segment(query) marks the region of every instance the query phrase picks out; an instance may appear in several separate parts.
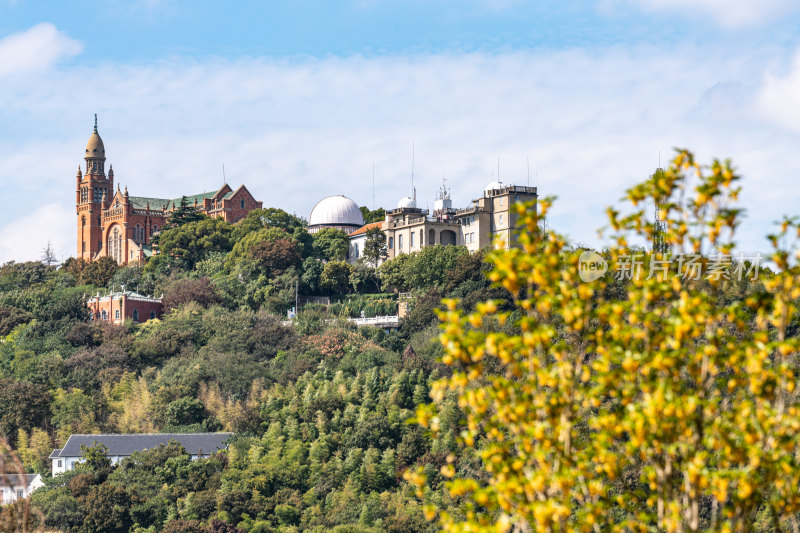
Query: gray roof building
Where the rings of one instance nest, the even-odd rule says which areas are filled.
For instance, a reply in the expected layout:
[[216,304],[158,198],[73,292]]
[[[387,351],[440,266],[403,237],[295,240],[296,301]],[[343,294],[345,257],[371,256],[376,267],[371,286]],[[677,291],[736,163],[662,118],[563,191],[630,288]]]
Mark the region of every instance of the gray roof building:
[[97,443],[104,445],[108,450],[107,454],[114,464],[125,457],[131,456],[134,452],[152,449],[172,441],[179,443],[193,458],[210,455],[227,448],[227,441],[232,437],[234,433],[224,432],[218,433],[180,433],[124,434],[74,434],[70,436],[63,448],[54,450],[49,457],[53,462],[53,475],[72,469],[74,465],[82,460],[81,445],[90,447]]

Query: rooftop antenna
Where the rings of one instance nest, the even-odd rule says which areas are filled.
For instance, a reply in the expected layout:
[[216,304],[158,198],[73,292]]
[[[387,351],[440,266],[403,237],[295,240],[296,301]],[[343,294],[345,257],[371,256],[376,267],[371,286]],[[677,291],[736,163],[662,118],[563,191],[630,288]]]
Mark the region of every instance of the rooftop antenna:
[[530,186],[530,167],[529,156],[526,156],[527,170],[527,186]]
[[372,166],[372,209],[374,212],[375,208],[375,164],[373,159]]
[[412,200],[416,202],[416,192],[414,184],[414,180],[415,158],[415,144],[413,140],[412,141],[412,167],[411,171],[412,191]]
[[94,115],[94,133],[98,133],[97,116],[96,112]]
[[500,181],[500,159],[498,154],[497,161],[497,180]]
[[224,163],[222,164],[223,178],[224,182],[223,185],[227,183],[226,175],[225,171],[225,167]]

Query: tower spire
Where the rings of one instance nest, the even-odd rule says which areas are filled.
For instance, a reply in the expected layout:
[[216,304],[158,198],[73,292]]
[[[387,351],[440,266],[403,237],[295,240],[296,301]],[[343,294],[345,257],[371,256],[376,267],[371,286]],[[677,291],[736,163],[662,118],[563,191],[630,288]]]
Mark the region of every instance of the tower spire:
[[94,117],[94,133],[98,133],[97,115],[95,112]]

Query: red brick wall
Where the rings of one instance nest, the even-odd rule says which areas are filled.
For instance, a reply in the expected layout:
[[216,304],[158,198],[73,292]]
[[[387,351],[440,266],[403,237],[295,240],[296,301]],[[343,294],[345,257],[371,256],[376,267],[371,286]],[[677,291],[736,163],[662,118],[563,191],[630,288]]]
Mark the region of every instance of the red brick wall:
[[[151,312],[155,312],[155,317],[160,317],[163,310],[163,305],[159,302],[142,301],[125,296],[121,297],[117,296],[109,300],[108,296],[102,296],[99,298],[92,298],[87,301],[87,307],[92,314],[92,320],[102,320],[102,311],[106,312],[106,321],[114,323],[120,323],[127,319],[133,320],[137,324],[151,319]],[[138,311],[138,319],[134,319],[135,311]],[[118,310],[120,318],[116,318]]]

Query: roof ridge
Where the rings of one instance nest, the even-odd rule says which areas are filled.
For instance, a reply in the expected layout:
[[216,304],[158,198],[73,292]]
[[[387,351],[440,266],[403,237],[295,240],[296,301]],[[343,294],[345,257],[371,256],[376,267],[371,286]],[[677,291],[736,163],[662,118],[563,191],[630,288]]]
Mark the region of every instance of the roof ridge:
[[165,433],[156,433],[111,433],[83,434],[71,434],[70,438],[74,436],[90,436],[88,437],[97,436],[141,436],[174,435],[212,435],[233,434],[233,432],[202,432],[180,433],[173,432]]

